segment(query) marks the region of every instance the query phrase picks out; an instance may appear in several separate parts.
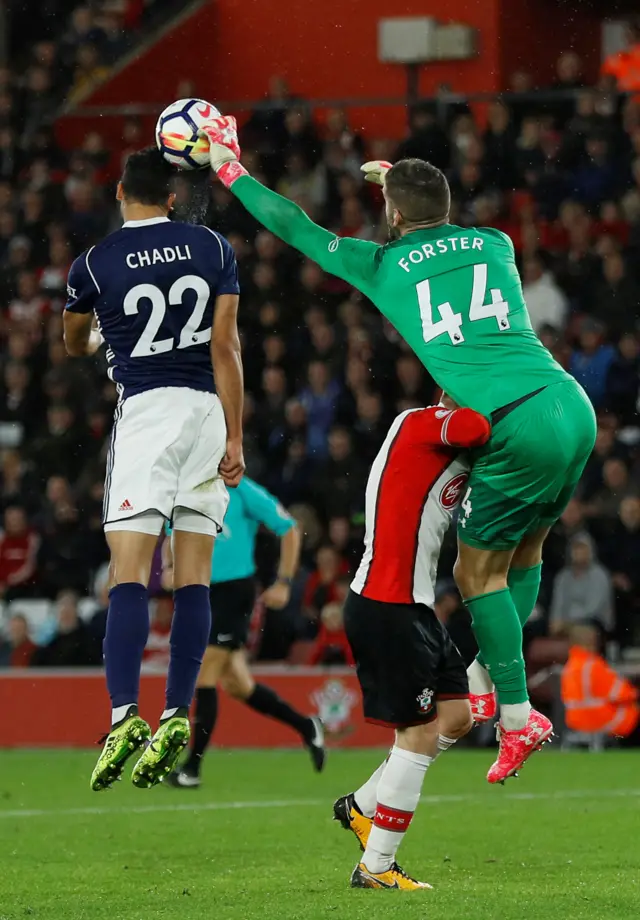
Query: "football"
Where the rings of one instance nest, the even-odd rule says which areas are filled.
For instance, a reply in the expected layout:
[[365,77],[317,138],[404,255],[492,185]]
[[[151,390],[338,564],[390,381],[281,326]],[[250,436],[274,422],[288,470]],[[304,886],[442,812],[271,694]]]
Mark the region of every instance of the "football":
[[209,165],[208,148],[208,140],[198,136],[198,130],[203,123],[222,114],[210,103],[200,99],[182,99],[173,103],[163,110],[158,119],[155,132],[157,146],[167,160],[177,167],[188,169],[197,169]]

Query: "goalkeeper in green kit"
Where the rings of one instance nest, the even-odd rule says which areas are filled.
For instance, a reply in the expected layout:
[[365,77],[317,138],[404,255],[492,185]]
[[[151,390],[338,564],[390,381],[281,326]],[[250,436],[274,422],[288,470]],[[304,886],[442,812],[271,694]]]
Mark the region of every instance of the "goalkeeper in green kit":
[[449,223],[450,192],[446,177],[429,163],[414,159],[391,164],[376,161],[363,166],[366,178],[383,186],[391,242],[383,246],[361,240],[338,237],[313,223],[298,206],[261,185],[242,168],[234,118],[222,117],[205,126],[213,170],[253,216],[278,237],[366,295],[406,341],[440,387],[459,405],[473,409],[490,418],[493,433],[488,443],[476,451],[459,518],[455,579],[471,614],[480,654],[469,670],[472,707],[477,721],[491,719],[500,705],[499,755],[486,777],[490,783],[505,782],[552,733],[551,721],[530,707],[522,650],[522,628],[534,608],[540,584],[542,545],[550,528],[567,505],[594,445],[596,426],[593,408],[579,384],[559,366],[531,329],[511,240],[499,230],[456,227]]

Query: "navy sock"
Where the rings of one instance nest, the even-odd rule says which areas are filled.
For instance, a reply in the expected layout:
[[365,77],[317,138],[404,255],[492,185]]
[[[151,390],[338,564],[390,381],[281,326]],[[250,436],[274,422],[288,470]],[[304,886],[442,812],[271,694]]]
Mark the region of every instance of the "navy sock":
[[189,708],[192,701],[202,660],[209,641],[211,622],[211,614],[209,588],[203,585],[189,585],[174,591],[174,610],[170,641],[171,651],[166,690],[166,710]]
[[107,685],[113,708],[138,703],[141,664],[144,650],[149,634],[148,590],[140,583],[124,583],[113,587],[109,593],[109,605],[105,636],[103,646]]

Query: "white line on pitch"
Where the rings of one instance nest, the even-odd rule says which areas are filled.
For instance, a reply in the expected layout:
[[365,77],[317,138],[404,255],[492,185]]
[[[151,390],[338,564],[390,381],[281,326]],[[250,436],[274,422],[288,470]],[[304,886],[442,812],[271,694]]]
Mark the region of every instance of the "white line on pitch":
[[[274,800],[181,803],[135,806],[97,807],[83,807],[64,809],[26,809],[0,810],[0,818],[28,818],[54,816],[83,816],[119,814],[132,814],[242,810],[302,807],[330,806],[330,799],[286,799]],[[540,801],[574,799],[581,800],[585,799],[636,798],[640,797],[640,789],[586,789],[584,790],[569,790],[546,793],[502,793],[496,789],[496,803],[506,800],[513,801]],[[428,805],[452,804],[469,802],[492,801],[487,794],[453,794],[449,795],[423,795],[420,800]]]

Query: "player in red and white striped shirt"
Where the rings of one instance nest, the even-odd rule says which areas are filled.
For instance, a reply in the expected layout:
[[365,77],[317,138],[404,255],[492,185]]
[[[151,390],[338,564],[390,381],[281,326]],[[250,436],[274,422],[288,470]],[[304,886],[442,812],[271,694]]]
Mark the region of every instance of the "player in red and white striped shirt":
[[464,492],[470,464],[465,450],[481,446],[490,438],[490,422],[474,410],[458,408],[445,396],[440,406],[407,411],[396,418],[372,467],[367,485],[365,551],[344,609],[345,625],[356,663],[366,719],[396,729],[395,744],[385,762],[357,792],[340,798],[334,805],[334,817],[355,833],[365,853],[351,878],[352,887],[415,889],[429,887],[407,876],[394,862],[397,850],[417,807],[426,770],[437,756],[470,730],[472,724],[466,669],[459,652],[433,611],[436,571],[443,539]]

